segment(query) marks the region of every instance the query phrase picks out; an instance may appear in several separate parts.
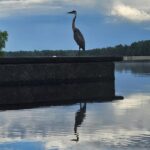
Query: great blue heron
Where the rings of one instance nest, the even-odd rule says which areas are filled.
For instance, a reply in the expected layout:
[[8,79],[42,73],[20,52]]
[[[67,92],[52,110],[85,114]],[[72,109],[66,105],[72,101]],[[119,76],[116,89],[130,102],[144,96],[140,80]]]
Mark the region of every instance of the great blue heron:
[[72,28],[74,35],[74,39],[78,45],[79,47],[79,52],[81,48],[82,49],[83,49],[84,52],[85,50],[85,40],[82,34],[78,28],[76,28],[75,23],[77,15],[77,11],[73,10],[73,11],[67,13],[72,14],[74,14],[75,15],[72,22]]

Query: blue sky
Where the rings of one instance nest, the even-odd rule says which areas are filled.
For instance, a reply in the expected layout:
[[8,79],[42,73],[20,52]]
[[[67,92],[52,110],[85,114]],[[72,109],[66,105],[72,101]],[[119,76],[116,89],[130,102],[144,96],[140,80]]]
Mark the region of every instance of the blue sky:
[[148,0],[84,0],[18,0],[0,0],[0,30],[7,30],[9,34],[9,39],[6,46],[5,50],[11,51],[18,50],[40,50],[51,49],[55,50],[60,49],[64,49],[68,50],[73,49],[78,49],[78,47],[74,41],[71,26],[73,16],[67,14],[68,11],[75,9],[78,11],[78,16],[76,26],[80,29],[84,36],[86,41],[86,49],[99,48],[117,45],[118,44],[129,44],[135,41],[144,40],[150,39],[150,1]]

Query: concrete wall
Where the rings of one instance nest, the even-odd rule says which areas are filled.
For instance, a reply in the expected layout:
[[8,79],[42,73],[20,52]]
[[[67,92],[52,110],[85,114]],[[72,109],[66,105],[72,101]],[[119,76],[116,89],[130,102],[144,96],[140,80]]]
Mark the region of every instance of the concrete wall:
[[93,80],[114,80],[114,64],[111,60],[110,58],[88,57],[71,57],[73,58],[67,57],[49,58],[44,58],[12,58],[0,59],[0,86],[15,85],[23,85],[42,84],[51,83],[73,81],[88,80],[86,81]]
[[114,75],[114,64],[110,58],[106,58],[92,57],[88,58],[84,57],[76,57],[72,58],[20,58],[18,59],[14,58],[0,59],[0,108],[6,108],[3,106],[22,106],[34,104],[49,103],[52,105],[59,103],[63,104],[68,103],[73,103],[81,101],[108,100],[112,100],[116,98],[115,94]]
[[59,63],[55,64],[55,63],[35,64],[0,64],[0,86],[9,85],[17,85],[42,84],[50,83],[65,82],[69,81],[92,80],[114,80],[114,64],[110,62],[92,62],[90,63]]

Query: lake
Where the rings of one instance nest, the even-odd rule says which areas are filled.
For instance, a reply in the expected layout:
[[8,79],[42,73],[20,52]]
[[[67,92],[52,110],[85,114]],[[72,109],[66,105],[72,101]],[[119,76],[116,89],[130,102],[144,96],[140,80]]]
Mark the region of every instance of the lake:
[[110,102],[96,103],[86,103],[63,106],[50,106],[31,109],[0,111],[0,150],[71,150],[110,150],[135,150],[150,150],[150,62],[137,62],[127,63],[116,63],[115,74],[115,91],[116,95],[124,96],[124,99]]

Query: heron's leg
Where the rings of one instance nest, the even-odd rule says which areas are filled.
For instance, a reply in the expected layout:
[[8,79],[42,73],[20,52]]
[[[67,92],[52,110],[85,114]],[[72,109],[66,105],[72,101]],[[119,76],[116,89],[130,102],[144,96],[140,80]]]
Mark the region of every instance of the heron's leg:
[[78,50],[77,56],[80,56],[80,46],[79,48],[79,52]]
[[79,56],[80,54],[80,46],[79,48]]

